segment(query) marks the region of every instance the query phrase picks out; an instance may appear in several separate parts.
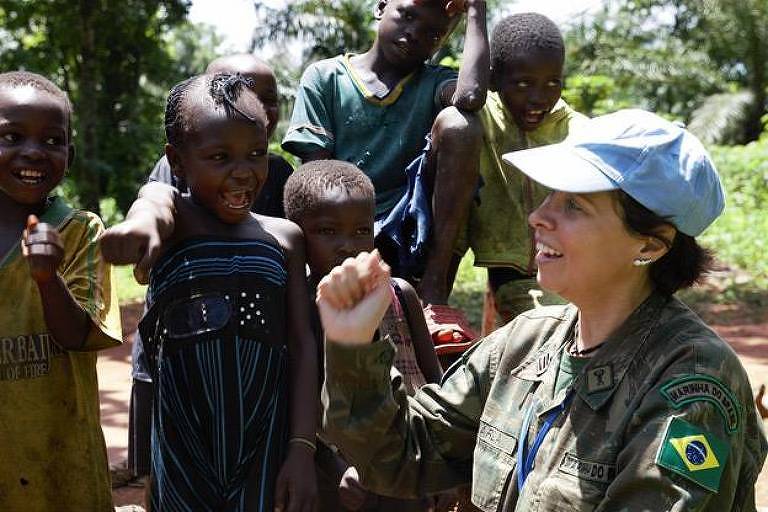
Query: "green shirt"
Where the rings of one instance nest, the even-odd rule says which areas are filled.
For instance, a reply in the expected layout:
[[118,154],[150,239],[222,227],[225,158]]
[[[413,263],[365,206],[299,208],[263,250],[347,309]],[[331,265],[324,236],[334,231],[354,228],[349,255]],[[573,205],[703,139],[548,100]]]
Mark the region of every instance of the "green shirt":
[[412,496],[434,493],[472,481],[472,502],[486,512],[537,511],[755,511],[754,484],[765,459],[768,446],[754,406],[748,377],[734,351],[679,300],[654,294],[637,309],[573,379],[574,397],[544,438],[521,494],[516,487],[518,441],[529,406],[536,408],[527,436],[531,444],[547,413],[566,401],[567,389],[555,390],[560,359],[578,315],[574,306],[550,306],[527,311],[474,346],[445,376],[441,385],[427,385],[409,398],[399,379],[389,379],[394,347],[382,341],[355,348],[326,344],[326,379],[323,392],[325,431],[361,472],[363,485],[376,492]]
[[405,78],[384,98],[379,98],[370,92],[356,74],[349,60],[350,54],[313,63],[305,71],[301,79],[290,124],[282,144],[284,149],[302,158],[321,149],[329,150],[334,158],[353,163],[372,179],[376,193],[376,215],[389,211],[403,195],[407,185],[405,169],[420,153],[425,145],[425,136],[430,133],[434,121],[441,108],[440,94],[446,83],[456,79],[456,72],[446,67],[426,64]]

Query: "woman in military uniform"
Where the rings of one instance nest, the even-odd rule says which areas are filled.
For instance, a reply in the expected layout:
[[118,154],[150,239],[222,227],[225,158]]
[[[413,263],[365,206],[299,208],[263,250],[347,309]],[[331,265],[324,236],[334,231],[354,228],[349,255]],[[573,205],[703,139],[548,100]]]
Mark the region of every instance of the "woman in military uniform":
[[711,256],[694,240],[724,208],[724,195],[716,170],[702,145],[688,131],[645,111],[627,110],[594,119],[583,133],[560,144],[506,155],[507,162],[553,191],[528,220],[535,231],[539,285],[568,299],[571,304],[530,310],[475,345],[446,375],[441,385],[427,385],[409,399],[399,378],[389,378],[394,348],[385,340],[370,341],[389,300],[385,285],[388,270],[376,254],[362,254],[330,272],[318,288],[318,302],[327,339],[324,424],[327,434],[359,469],[364,486],[384,495],[421,496],[472,481],[472,502],[485,511],[698,511],[755,510],[754,484],[768,450],[754,406],[748,377],[733,350],[673,295],[676,291],[696,283],[707,269]]

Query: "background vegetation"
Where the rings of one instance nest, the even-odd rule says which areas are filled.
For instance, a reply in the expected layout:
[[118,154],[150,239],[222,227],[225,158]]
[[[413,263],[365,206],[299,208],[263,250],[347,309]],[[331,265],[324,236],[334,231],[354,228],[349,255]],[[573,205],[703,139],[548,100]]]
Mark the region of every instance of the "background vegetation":
[[[709,146],[729,192],[726,213],[701,239],[717,251],[725,267],[739,269],[739,284],[768,290],[768,214],[768,145],[766,103],[768,80],[768,0],[613,0],[591,15],[576,19],[563,28],[568,50],[565,97],[576,109],[593,116],[631,106],[653,110],[668,118],[683,121]],[[163,144],[162,121],[165,94],[172,84],[201,70],[216,55],[221,39],[210,27],[192,24],[187,19],[191,0],[0,0],[0,66],[4,69],[26,69],[47,75],[68,90],[74,104],[78,157],[61,191],[73,203],[100,212],[108,223],[119,220],[160,153]],[[271,49],[282,96],[284,121],[288,117],[296,84],[306,63],[347,51],[362,51],[369,47],[375,34],[374,0],[289,0],[285,8],[273,9],[256,0],[253,4],[260,20],[254,28],[251,50],[258,53]],[[484,277],[465,257],[455,295],[458,301],[470,296],[477,300],[484,288]],[[455,65],[460,61],[461,28],[435,60]],[[120,286],[129,296],[141,296],[142,288],[133,286],[129,268],[120,271]],[[491,0],[491,25],[514,6],[514,1]],[[300,58],[291,58],[300,47]]]

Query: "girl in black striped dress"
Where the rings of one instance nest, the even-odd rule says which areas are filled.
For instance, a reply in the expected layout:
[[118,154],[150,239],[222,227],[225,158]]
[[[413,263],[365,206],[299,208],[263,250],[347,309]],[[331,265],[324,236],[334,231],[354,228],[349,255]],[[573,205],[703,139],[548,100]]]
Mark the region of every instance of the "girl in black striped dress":
[[182,82],[171,91],[166,110],[167,155],[173,171],[188,183],[190,196],[180,196],[159,183],[145,186],[124,223],[111,229],[103,243],[137,264],[137,275],[151,264],[147,312],[140,326],[155,385],[152,442],[152,508],[161,511],[310,511],[314,505],[315,485],[312,468],[315,443],[317,379],[316,344],[309,329],[303,241],[300,229],[289,221],[252,214],[249,210],[267,176],[266,116],[256,96],[247,87],[247,80],[239,75],[203,75]]

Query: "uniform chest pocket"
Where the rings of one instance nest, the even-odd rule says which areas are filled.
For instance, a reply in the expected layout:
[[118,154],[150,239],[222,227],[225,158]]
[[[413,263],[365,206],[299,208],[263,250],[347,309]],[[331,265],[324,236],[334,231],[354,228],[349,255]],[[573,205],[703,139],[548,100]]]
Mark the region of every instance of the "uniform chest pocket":
[[501,497],[505,495],[509,486],[513,484],[511,477],[515,467],[516,460],[515,456],[518,442],[517,433],[512,434],[496,427],[489,422],[481,419],[476,446],[474,451],[472,489],[472,501],[484,511],[489,512],[498,510]]

